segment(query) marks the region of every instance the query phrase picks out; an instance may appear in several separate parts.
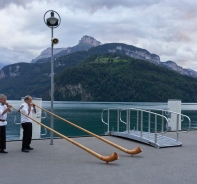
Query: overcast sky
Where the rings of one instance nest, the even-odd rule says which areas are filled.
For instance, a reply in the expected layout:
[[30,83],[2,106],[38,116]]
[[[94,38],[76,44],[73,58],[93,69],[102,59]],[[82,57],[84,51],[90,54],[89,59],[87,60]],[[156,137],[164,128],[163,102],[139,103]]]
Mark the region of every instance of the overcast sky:
[[50,46],[51,30],[44,22],[43,17],[46,11],[51,10],[55,10],[61,17],[61,23],[59,27],[54,30],[54,37],[58,38],[60,42],[54,47],[65,47],[77,45],[79,40],[85,35],[91,36],[102,43],[124,43],[145,49],[152,53],[159,55],[162,62],[170,60],[174,61],[180,66],[184,68],[189,68],[197,71],[197,0],[0,0],[0,7],[1,26],[0,31],[0,62],[6,65],[21,62],[29,62],[40,54],[44,50]]

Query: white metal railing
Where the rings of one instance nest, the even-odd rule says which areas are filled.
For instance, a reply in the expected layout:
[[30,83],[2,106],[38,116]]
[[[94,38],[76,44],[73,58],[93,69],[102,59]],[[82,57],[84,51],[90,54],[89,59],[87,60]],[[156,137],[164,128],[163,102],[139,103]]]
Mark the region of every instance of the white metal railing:
[[[109,128],[110,118],[110,111],[114,111],[113,110],[117,111],[117,126],[119,131],[119,126],[120,116],[120,112],[121,108],[110,108],[108,109],[103,109],[101,115],[101,121],[105,124],[107,125],[107,132],[109,132]],[[104,114],[105,111],[107,111],[107,122],[104,121],[104,116],[103,118]]]
[[[132,111],[136,111],[137,112],[136,117],[136,126],[135,124],[136,129],[135,130],[140,132],[140,137],[142,137],[144,132],[143,130],[144,128],[144,120],[143,116],[145,112],[146,113],[148,114],[148,132],[150,132],[151,130],[151,115],[154,115],[154,120],[155,118],[154,125],[154,131],[151,131],[155,134],[155,144],[157,141],[157,134],[160,133],[165,133],[167,130],[168,124],[168,120],[165,116],[149,111],[142,109],[130,108],[126,109],[116,108],[111,108],[109,109],[103,109],[102,113],[101,114],[101,119],[103,123],[107,125],[107,132],[110,132],[109,128],[110,126],[110,112],[115,110],[117,113],[117,132],[119,132],[120,122],[124,123],[126,126],[126,131],[127,131],[129,135],[131,130],[130,121],[131,116],[130,112]],[[164,127],[164,120],[166,123],[166,131],[162,131],[162,132],[158,130],[158,117],[161,117],[162,119],[162,130],[164,130],[163,125]],[[124,121],[122,117],[122,112],[125,111],[126,111],[126,122]],[[108,122],[104,121],[104,112],[106,112],[107,110],[107,121]],[[141,120],[140,123],[140,131],[139,129],[139,120]],[[139,117],[139,113],[140,111],[140,115]]]
[[[189,116],[183,114],[168,110],[169,109],[159,109],[151,108],[147,110],[161,111],[162,113],[162,115],[167,116],[165,117],[169,118],[170,114],[176,114],[177,118],[177,122],[176,125],[177,123],[176,127],[177,127],[176,131],[179,132],[188,132],[191,128],[191,118],[190,120]],[[186,131],[180,131],[178,130],[179,124],[179,120],[183,121],[182,122],[184,121],[184,117],[188,119],[188,127]]]
[[[179,113],[163,109],[148,109],[128,108],[123,109],[121,108],[110,108],[108,109],[103,109],[101,115],[101,119],[103,123],[107,125],[107,131],[109,134],[110,130],[110,120],[112,112],[115,111],[117,115],[116,121],[117,127],[117,132],[119,132],[120,124],[121,123],[125,124],[127,133],[130,134],[131,132],[131,112],[134,111],[136,112],[136,123],[133,129],[137,131],[140,131],[140,137],[143,137],[144,129],[148,130],[145,132],[150,132],[155,134],[155,144],[157,141],[157,134],[162,134],[166,133],[169,129],[169,119],[168,117],[170,113],[175,114],[177,115],[176,130],[177,135],[176,139],[177,143],[179,139],[179,133],[189,131],[191,126],[191,122],[190,118],[186,115]],[[184,118],[188,118],[188,127],[186,131],[181,131],[178,129],[179,125],[179,121],[180,117],[182,122]],[[126,120],[123,120],[123,115],[122,115],[125,110],[126,115],[125,116]],[[104,119],[104,113],[107,112],[107,121],[105,117],[105,121]],[[151,112],[154,110],[155,111],[162,111],[161,114],[155,112]],[[150,127],[154,122],[154,128]],[[160,129],[158,129],[158,124],[160,127]],[[154,119],[153,123],[152,119],[154,118]]]
[[[175,114],[177,116],[176,121],[177,119],[176,124],[176,131],[175,131],[177,136],[176,139],[178,142],[179,138],[179,133],[183,133],[188,132],[191,128],[191,118],[190,120],[189,116],[183,114],[168,110],[169,109],[159,109],[151,108],[148,110],[160,111],[163,113],[161,114],[167,116],[168,120],[170,116],[170,114]],[[187,130],[181,131],[183,130],[179,130],[180,125],[179,124],[179,120],[183,122],[184,121],[184,117],[188,119],[188,126]]]
[[[143,136],[145,124],[144,123],[144,115],[145,113],[148,114],[148,124],[147,129],[148,127],[148,132],[150,132],[154,133],[155,135],[155,143],[157,143],[157,137],[158,133],[160,133],[165,134],[168,129],[168,120],[165,116],[146,110],[142,109],[130,108],[128,109],[122,109],[120,112],[120,121],[126,124],[127,126],[127,130],[129,135],[130,133],[130,112],[132,111],[136,111],[137,113],[136,120],[136,131],[140,131],[140,136],[141,137]],[[126,116],[127,122],[124,122],[122,119],[122,112],[125,111],[126,111]],[[158,117],[160,117],[162,121],[161,128],[161,130],[158,130]],[[154,118],[154,128],[151,132],[151,117],[152,115]],[[164,131],[164,120],[166,123],[166,131]],[[141,120],[140,123],[140,130],[139,129],[139,120]]]

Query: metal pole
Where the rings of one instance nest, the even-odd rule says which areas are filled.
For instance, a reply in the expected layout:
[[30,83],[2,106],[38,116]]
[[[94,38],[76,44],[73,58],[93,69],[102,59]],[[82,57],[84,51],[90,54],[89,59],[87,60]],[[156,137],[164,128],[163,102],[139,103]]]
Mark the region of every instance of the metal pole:
[[177,139],[177,143],[179,139],[179,131],[178,133],[179,129],[179,119],[180,115],[178,113],[177,116],[177,122],[176,127]]
[[108,108],[108,128],[107,132],[109,133],[109,122],[110,114],[110,110]]
[[140,138],[142,138],[143,126],[143,111],[141,111],[141,125],[140,129],[141,127],[140,134]]
[[117,112],[117,132],[119,132],[119,128],[120,118],[120,109],[118,109]]
[[158,133],[157,128],[157,115],[155,113],[155,143],[157,143],[157,131]]
[[148,120],[149,118],[148,125],[148,131],[150,134],[150,128],[151,130],[150,126],[151,128],[151,115],[149,111],[148,115],[149,113]]
[[[52,43],[53,35],[53,26],[51,29],[51,112],[54,112],[53,108],[54,94],[54,65],[53,50],[53,41]],[[51,125],[51,129],[54,129],[54,117],[55,116],[51,115],[51,123],[50,121]],[[50,144],[53,145],[53,133],[51,130],[50,135]]]

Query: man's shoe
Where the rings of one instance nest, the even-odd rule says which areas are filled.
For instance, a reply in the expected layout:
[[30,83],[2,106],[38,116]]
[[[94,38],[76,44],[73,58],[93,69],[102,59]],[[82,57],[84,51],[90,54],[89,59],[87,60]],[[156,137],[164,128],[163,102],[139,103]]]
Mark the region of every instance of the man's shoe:
[[9,153],[4,150],[0,150],[0,153]]
[[29,151],[26,149],[21,149],[22,152],[24,152],[28,153]]
[[28,148],[26,149],[28,150],[33,150],[35,148],[30,147]]

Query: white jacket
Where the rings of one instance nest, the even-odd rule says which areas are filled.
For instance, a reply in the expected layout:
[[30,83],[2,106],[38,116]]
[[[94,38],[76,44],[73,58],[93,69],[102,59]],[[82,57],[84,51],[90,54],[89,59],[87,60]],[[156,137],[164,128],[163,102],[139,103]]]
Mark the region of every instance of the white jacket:
[[3,116],[2,114],[3,112],[7,107],[7,106],[2,104],[1,102],[0,105],[0,119],[2,120],[6,120],[3,122],[0,121],[0,126],[4,126],[7,125],[7,120],[6,122],[7,114],[6,112]]
[[[22,104],[21,105],[19,109],[21,113],[22,112],[23,113],[32,118],[32,114],[35,114],[33,107],[32,106],[29,114],[30,115],[28,115],[28,111],[29,107],[27,103],[26,102]],[[21,115],[21,123],[24,123],[28,122],[32,123],[32,120],[24,115],[22,113]]]

